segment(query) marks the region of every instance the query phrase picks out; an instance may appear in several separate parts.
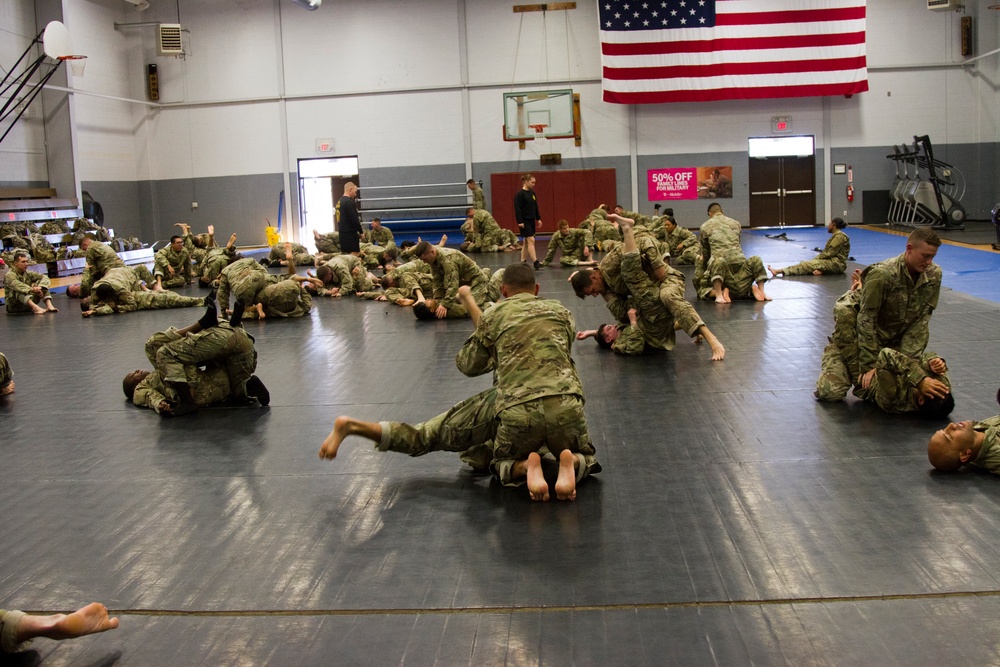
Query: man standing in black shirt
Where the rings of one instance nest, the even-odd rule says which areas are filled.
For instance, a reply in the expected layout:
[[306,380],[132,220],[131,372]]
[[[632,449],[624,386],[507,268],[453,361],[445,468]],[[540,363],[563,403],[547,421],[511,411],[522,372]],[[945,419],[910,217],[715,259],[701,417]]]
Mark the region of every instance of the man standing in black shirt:
[[340,214],[338,231],[340,235],[341,250],[345,254],[351,253],[356,255],[360,253],[360,237],[363,231],[358,210],[356,204],[356,199],[358,195],[358,186],[352,182],[345,183],[344,195],[340,199],[338,205]]
[[534,241],[536,230],[541,228],[542,224],[534,188],[536,180],[531,173],[522,175],[522,189],[514,197],[514,215],[524,241],[520,255],[523,262],[532,262],[535,269],[540,268],[540,264],[537,260]]

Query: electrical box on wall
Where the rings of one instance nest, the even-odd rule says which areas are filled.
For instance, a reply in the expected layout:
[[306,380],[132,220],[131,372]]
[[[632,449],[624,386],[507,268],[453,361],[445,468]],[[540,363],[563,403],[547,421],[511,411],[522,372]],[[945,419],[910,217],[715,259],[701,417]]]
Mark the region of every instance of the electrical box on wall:
[[157,64],[147,64],[147,94],[150,101],[159,101],[160,98],[158,84]]
[[958,11],[964,8],[964,0],[927,0],[927,9],[934,11]]

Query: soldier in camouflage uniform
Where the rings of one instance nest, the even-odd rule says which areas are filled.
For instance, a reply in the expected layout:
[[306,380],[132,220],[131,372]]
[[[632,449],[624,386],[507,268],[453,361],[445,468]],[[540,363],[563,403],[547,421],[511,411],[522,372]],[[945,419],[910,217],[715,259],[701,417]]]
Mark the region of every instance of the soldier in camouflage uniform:
[[482,188],[476,183],[474,179],[469,179],[467,182],[468,189],[472,192],[473,200],[472,208],[478,210],[485,210],[485,197]]
[[673,350],[675,342],[675,329],[682,329],[697,342],[707,341],[712,351],[712,360],[723,360],[726,349],[700,318],[692,305],[684,298],[685,286],[683,274],[663,263],[655,244],[648,232],[636,236],[633,227],[635,222],[612,213],[611,217],[619,222],[624,234],[623,246],[608,254],[596,270],[582,270],[570,277],[577,297],[602,295],[609,310],[623,326],[614,328],[603,325],[596,330],[579,332],[577,339],[595,337],[599,345],[623,354],[633,355],[656,351]]
[[208,225],[206,233],[191,235],[191,227],[185,223],[175,223],[176,226],[181,228],[182,232],[184,247],[188,252],[192,262],[196,265],[200,265],[210,249],[217,247],[214,236],[214,225]]
[[[86,264],[79,287],[75,291],[71,285],[67,290],[67,295],[74,297],[84,297],[89,296],[94,282],[100,279],[111,269],[125,266],[124,262],[116,252],[108,245],[97,241],[92,236],[86,236],[81,242],[80,248],[85,252]],[[155,289],[156,280],[144,264],[137,264],[133,268],[140,280]]]
[[941,268],[933,262],[941,242],[935,232],[928,228],[918,228],[909,235],[904,253],[896,257],[870,266],[865,272],[858,305],[857,328],[859,355],[859,372],[865,385],[865,375],[870,380],[875,368],[875,362],[881,349],[887,347],[898,351],[911,358],[920,358],[929,340],[929,321],[938,301],[942,276]]
[[317,268],[315,276],[321,283],[316,290],[317,295],[324,296],[336,297],[370,291],[374,286],[374,276],[368,273],[359,257],[351,254],[335,255]]
[[366,299],[391,302],[401,306],[412,306],[420,299],[424,299],[424,294],[430,294],[434,288],[429,265],[418,259],[402,265],[393,269],[382,278],[381,283],[384,292],[370,291],[360,292],[359,296]]
[[100,280],[95,282],[90,296],[85,298],[80,302],[84,317],[108,315],[146,310],[200,306],[204,304],[204,299],[200,297],[187,297],[168,290],[153,291],[144,289],[135,270],[129,267],[117,267],[109,270]]
[[217,287],[222,270],[236,259],[235,241],[237,237],[234,232],[226,246],[210,248],[206,253],[199,266],[198,276],[199,284],[204,287]]
[[30,259],[28,254],[23,251],[17,251],[14,256],[12,265],[4,278],[4,291],[7,314],[43,314],[47,312],[59,312],[52,303],[52,298],[49,292],[50,280],[47,276],[28,270]]
[[315,244],[319,253],[337,254],[341,254],[340,238],[340,234],[336,231],[324,234],[321,234],[315,230],[313,232]]
[[468,208],[466,212],[467,225],[471,220],[472,229],[471,236],[467,246],[464,243],[462,249],[468,252],[484,252],[513,251],[512,247],[505,247],[503,234],[500,226],[489,212],[483,209]]
[[190,254],[184,247],[183,237],[175,235],[171,237],[169,245],[161,249],[155,254],[153,274],[158,287],[178,287],[191,284],[194,280]]
[[0,396],[4,396],[15,392],[15,384],[13,380],[14,374],[5,355],[0,352]]
[[933,352],[926,352],[918,359],[910,358],[893,349],[882,348],[876,362],[875,375],[867,387],[855,386],[854,395],[861,399],[875,404],[887,413],[901,413],[918,412],[930,418],[944,418],[952,411],[954,404],[945,361]]
[[390,241],[389,245],[384,247],[366,242],[360,243],[360,258],[364,266],[369,269],[381,268],[385,273],[397,264],[398,250],[394,243]]
[[[493,454],[493,440],[497,431],[496,407],[497,389],[493,387],[459,403],[443,413],[427,421],[414,425],[392,421],[366,422],[344,416],[336,418],[333,429],[321,445],[320,458],[331,460],[336,457],[340,445],[346,437],[353,435],[370,439],[379,451],[392,451],[415,457],[438,451],[456,452],[476,473],[489,473]],[[601,466],[593,455],[578,454],[577,483],[587,476],[601,472]],[[506,485],[516,485],[518,481],[512,478],[513,466],[503,466],[495,471],[500,482]],[[542,461],[558,462],[545,448]]]
[[[296,266],[310,266],[314,265],[314,257],[305,246],[297,243],[291,243],[292,253],[292,258],[291,263]],[[289,261],[286,257],[286,242],[280,242],[271,246],[269,255],[267,259],[271,267],[284,266],[289,266]]]
[[552,235],[549,241],[546,257],[541,261],[541,266],[548,266],[554,258],[557,249],[562,249],[562,255],[560,259],[560,266],[566,267],[581,266],[594,266],[598,263],[591,258],[590,247],[594,243],[589,231],[577,228],[570,228],[568,221],[563,219],[558,222],[558,231]]
[[928,442],[928,457],[931,464],[939,470],[950,471],[957,470],[964,465],[970,465],[1000,475],[1000,415],[980,421],[967,421],[950,424],[945,428],[935,432]]
[[834,218],[827,226],[828,233],[832,235],[819,255],[814,259],[804,261],[788,267],[775,269],[768,265],[768,269],[773,277],[799,275],[806,275],[841,274],[846,272],[846,265],[850,252],[850,238],[842,231],[846,226],[846,222],[841,218]]
[[378,246],[387,247],[391,244],[394,244],[394,237],[392,231],[388,228],[382,225],[380,218],[376,217],[371,220],[371,228],[363,233],[362,241]]
[[671,259],[671,263],[675,265],[692,265],[696,263],[701,251],[699,241],[689,229],[679,227],[673,218],[665,215],[661,219],[662,224],[660,228],[663,232],[662,239],[668,249]]
[[[464,317],[468,316],[467,310],[457,299],[459,287],[465,285],[470,286],[476,304],[485,305],[487,278],[474,260],[457,250],[432,245],[428,242],[423,241],[414,248],[414,254],[431,267],[434,288],[431,297],[435,301],[432,315],[438,319]],[[415,313],[419,318],[424,319],[416,308]]]
[[[126,375],[123,381],[123,390],[127,398],[137,406],[153,409],[162,416],[172,415],[174,407],[180,402],[175,390],[163,382],[162,375],[157,371],[137,370]],[[223,403],[231,397],[231,389],[228,375],[224,367],[209,363],[203,371],[197,366],[189,368],[188,376],[190,391],[195,405],[200,408]]]
[[[745,258],[740,242],[741,227],[738,222],[724,215],[721,205],[713,203],[708,206],[709,219],[700,228],[701,258],[696,285],[700,298],[713,299],[718,303],[727,303],[735,299],[755,298],[758,302],[771,300],[762,287],[768,278],[760,257]],[[704,289],[710,283],[710,289]]]
[[519,483],[523,473],[532,500],[548,501],[551,490],[542,473],[540,449],[543,445],[559,460],[559,471],[554,493],[559,500],[574,500],[576,496],[576,479],[581,460],[576,454],[593,456],[595,452],[587,430],[582,386],[571,357],[575,321],[570,312],[557,301],[538,298],[533,268],[523,262],[505,267],[502,289],[504,299],[482,313],[468,285],[461,288],[460,297],[476,328],[457,356],[456,363],[462,373],[471,377],[494,372],[497,399],[496,408],[498,424],[491,467],[500,478],[510,478],[513,484]]

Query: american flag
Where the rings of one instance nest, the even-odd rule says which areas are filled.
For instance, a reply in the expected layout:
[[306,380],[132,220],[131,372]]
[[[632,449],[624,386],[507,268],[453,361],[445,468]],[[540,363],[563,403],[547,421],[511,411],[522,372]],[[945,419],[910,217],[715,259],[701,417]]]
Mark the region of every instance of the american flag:
[[602,54],[604,102],[631,104],[846,95],[868,91],[865,42],[865,0],[598,0]]

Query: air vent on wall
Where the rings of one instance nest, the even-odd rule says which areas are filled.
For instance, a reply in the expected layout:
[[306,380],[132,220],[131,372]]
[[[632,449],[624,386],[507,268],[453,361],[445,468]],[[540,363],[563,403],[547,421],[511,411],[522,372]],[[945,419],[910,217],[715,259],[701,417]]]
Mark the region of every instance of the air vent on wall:
[[158,45],[159,55],[166,56],[180,56],[184,54],[182,40],[182,26],[179,24],[158,24]]
[[934,11],[958,11],[964,8],[964,0],[927,0],[927,9]]

